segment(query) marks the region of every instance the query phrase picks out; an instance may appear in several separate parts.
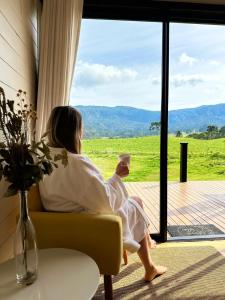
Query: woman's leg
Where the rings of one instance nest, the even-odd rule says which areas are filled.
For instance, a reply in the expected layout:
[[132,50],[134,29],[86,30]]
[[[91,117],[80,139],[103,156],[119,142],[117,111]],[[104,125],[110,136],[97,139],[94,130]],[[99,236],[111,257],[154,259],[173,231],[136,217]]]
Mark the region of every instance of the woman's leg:
[[139,250],[138,249],[138,254],[143,265],[145,269],[145,275],[144,277],[145,281],[150,281],[154,279],[157,276],[161,275],[167,271],[167,268],[163,266],[154,265],[154,264],[149,253],[149,249],[147,237],[146,235],[143,240],[140,243],[141,246]]
[[[156,248],[156,241],[151,238],[150,234],[148,234],[147,237],[148,244],[150,249]],[[132,197],[131,198],[137,202],[143,209],[144,210],[143,202],[141,198],[134,196]]]
[[[167,268],[163,266],[154,265],[149,252],[150,248],[155,248],[156,244],[154,240],[152,240],[149,234],[146,234],[146,235],[140,243],[141,246],[139,250],[138,249],[138,254],[143,265],[145,269],[145,274],[144,278],[146,281],[150,281],[154,279],[157,276],[161,275],[167,271]],[[142,200],[138,197],[131,197],[136,201],[137,201],[139,205],[143,208],[143,204]]]

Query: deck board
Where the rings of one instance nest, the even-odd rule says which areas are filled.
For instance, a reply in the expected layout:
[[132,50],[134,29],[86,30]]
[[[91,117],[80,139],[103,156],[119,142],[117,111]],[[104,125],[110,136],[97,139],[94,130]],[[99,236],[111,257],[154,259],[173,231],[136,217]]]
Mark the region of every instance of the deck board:
[[[190,181],[185,183],[175,182],[168,182],[168,225],[186,225],[209,224],[213,224],[225,233],[225,181]],[[130,196],[139,196],[143,201],[145,209],[152,223],[151,228],[152,233],[155,233],[159,232],[159,182],[131,182],[126,184],[127,189]]]

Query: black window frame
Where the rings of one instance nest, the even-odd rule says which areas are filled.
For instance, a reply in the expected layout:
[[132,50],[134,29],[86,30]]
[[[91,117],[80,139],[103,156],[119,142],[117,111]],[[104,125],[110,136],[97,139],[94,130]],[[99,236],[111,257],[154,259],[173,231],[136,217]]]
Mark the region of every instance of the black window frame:
[[225,24],[225,5],[211,4],[188,3],[168,1],[146,0],[84,0],[83,13],[83,18],[103,19],[139,21],[158,21],[162,22],[166,21],[171,22],[175,22],[205,24]]
[[[167,194],[167,179],[168,135],[168,109],[169,87],[169,28],[170,22],[179,23],[218,25],[225,25],[225,5],[207,4],[187,3],[167,1],[147,0],[84,0],[83,11],[83,19],[90,19],[114,20],[129,21],[137,21],[158,22],[162,22],[162,74],[161,97],[161,123],[160,146],[160,230],[159,234],[152,235],[155,240],[163,242],[167,241],[167,207],[168,203]],[[217,236],[204,237],[204,239],[213,239]],[[193,237],[189,238],[185,237],[184,240],[190,240],[194,239]]]

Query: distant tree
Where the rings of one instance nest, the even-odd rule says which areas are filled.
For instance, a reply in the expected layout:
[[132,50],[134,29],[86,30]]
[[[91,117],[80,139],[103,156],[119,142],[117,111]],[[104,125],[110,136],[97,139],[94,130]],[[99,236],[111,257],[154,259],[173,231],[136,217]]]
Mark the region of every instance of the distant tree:
[[198,139],[205,140],[209,139],[208,133],[206,132],[201,132],[203,133],[199,133],[197,137]]
[[176,133],[176,137],[182,137],[182,133],[179,129]]
[[161,127],[161,122],[151,122],[149,129],[151,131],[156,131],[157,133],[158,135]]
[[209,139],[216,138],[218,137],[218,133],[219,131],[217,126],[213,125],[208,125],[207,128],[207,134]]
[[[189,134],[188,133],[187,137],[197,139],[203,139],[203,136],[207,134],[205,132],[203,133],[198,133],[194,132]],[[207,139],[207,136],[205,136],[205,139]]]
[[195,138],[193,139],[198,139],[199,138],[199,134],[197,133],[192,133],[190,134],[186,137]]
[[209,133],[214,132],[218,132],[218,127],[214,125],[208,125],[207,128],[207,132]]
[[221,137],[224,137],[225,135],[225,126],[224,126],[220,128],[219,132]]
[[206,131],[197,133],[192,133],[187,136],[193,138],[198,139],[202,139],[206,140],[211,139],[217,139],[223,137],[225,137],[225,126],[218,128],[217,126],[213,125],[208,125]]

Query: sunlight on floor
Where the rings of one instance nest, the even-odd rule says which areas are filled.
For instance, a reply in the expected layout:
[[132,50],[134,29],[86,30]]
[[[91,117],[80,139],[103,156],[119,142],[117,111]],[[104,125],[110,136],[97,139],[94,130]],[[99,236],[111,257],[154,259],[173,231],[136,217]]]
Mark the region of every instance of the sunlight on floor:
[[216,240],[214,241],[202,241],[184,242],[168,242],[160,244],[158,244],[157,248],[164,248],[181,247],[201,247],[210,246],[216,248],[221,254],[225,256],[225,240]]

